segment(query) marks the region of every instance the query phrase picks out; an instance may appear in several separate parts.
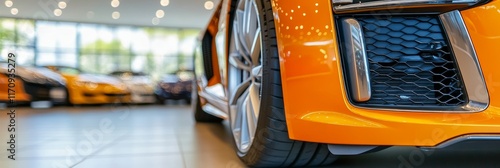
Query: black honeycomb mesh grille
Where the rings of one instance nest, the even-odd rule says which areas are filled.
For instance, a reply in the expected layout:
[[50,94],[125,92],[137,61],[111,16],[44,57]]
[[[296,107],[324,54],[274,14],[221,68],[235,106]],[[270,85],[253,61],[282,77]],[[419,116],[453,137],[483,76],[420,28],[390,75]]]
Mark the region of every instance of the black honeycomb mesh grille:
[[458,106],[464,104],[466,100],[465,92],[453,57],[437,16],[393,16],[386,18],[377,18],[373,16],[354,16],[360,23],[364,32],[365,43],[370,71],[370,80],[372,92],[372,96],[370,100],[362,103],[358,103],[359,105],[406,106]]

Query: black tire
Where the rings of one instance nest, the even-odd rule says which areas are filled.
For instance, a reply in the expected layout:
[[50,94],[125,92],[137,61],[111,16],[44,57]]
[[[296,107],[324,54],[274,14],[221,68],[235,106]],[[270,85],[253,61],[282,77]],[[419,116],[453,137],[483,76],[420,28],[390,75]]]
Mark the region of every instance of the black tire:
[[66,93],[66,97],[65,101],[66,101],[64,104],[64,106],[72,106],[73,105],[70,100],[70,97],[69,88],[66,87],[65,89]]
[[164,105],[166,100],[166,99],[163,98],[157,95],[155,95],[156,99],[155,103],[154,104]]
[[260,11],[262,46],[262,52],[263,69],[260,114],[258,118],[257,130],[251,146],[246,154],[237,150],[238,155],[245,164],[252,167],[295,167],[318,166],[328,165],[334,162],[338,157],[333,155],[329,151],[326,144],[313,143],[291,140],[288,133],[284,110],[278,51],[274,21],[271,4],[270,0],[255,0],[257,5],[257,11]]
[[191,98],[186,98],[188,99],[185,99],[186,104],[191,104],[192,103]]
[[[223,121],[223,119],[209,114],[203,110],[201,106],[200,99],[196,91],[195,91],[192,93],[191,106],[193,108],[195,121],[197,122],[214,123],[219,123]],[[197,85],[192,85],[195,86]]]

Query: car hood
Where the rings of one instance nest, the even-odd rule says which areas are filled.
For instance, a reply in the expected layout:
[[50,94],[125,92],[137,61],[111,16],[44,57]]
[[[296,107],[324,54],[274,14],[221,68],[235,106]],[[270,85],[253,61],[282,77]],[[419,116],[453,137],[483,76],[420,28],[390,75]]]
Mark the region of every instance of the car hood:
[[[57,85],[65,85],[65,81],[63,77],[59,74],[52,71],[46,68],[38,67],[28,67],[16,66],[15,69],[15,74],[22,79],[27,82],[42,84]],[[0,69],[0,73],[2,73],[9,74],[6,68],[5,68],[7,64],[0,63],[1,68]]]
[[131,77],[120,77],[119,79],[123,81],[125,84],[130,85],[149,85],[153,83],[153,82],[149,77],[145,76],[133,76]]
[[80,74],[76,76],[74,76],[75,80],[77,80],[83,82],[90,82],[100,84],[120,85],[123,83],[118,79],[114,77],[105,75],[95,74]]

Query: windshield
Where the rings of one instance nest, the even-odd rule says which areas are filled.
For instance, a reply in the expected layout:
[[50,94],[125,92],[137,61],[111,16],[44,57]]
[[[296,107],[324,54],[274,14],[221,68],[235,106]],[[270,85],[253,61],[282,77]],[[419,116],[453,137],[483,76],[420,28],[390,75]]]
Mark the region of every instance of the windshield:
[[47,66],[47,68],[52,70],[55,71],[60,72],[58,73],[73,75],[77,75],[82,73],[79,69],[70,67],[63,67],[51,66]]

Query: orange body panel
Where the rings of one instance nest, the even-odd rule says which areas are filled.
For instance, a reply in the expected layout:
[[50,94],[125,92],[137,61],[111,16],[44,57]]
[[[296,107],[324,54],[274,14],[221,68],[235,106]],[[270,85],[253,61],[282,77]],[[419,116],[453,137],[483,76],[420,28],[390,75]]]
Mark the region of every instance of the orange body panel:
[[[28,102],[31,100],[31,96],[26,93],[25,94],[23,83],[20,78],[15,78],[15,87],[11,89],[14,90],[15,94],[14,99],[15,102]],[[9,83],[9,79],[6,75],[2,74],[0,74],[0,102],[8,102],[10,101],[9,96],[9,92],[8,88]]]
[[278,40],[286,117],[290,138],[297,140],[335,144],[376,145],[434,146],[444,141],[461,135],[485,133],[492,134],[500,134],[500,79],[499,67],[495,67],[500,61],[497,53],[500,46],[500,11],[500,1],[493,1],[488,4],[470,9],[462,12],[474,43],[485,78],[491,99],[489,107],[485,111],[476,113],[432,113],[393,111],[369,110],[352,106],[347,99],[338,46],[331,4],[330,0],[311,0],[307,1],[291,0],[272,0],[273,9]]
[[[70,103],[75,104],[102,104],[113,103],[117,101],[124,103],[130,103],[131,101],[130,91],[124,86],[118,85],[106,84],[98,83],[100,84],[90,85],[80,84],[76,81],[78,81],[78,76],[73,75],[69,75],[63,74],[63,76],[66,80],[69,94],[69,99]],[[85,94],[90,94],[93,96],[85,96]],[[121,96],[115,96],[119,94]]]
[[221,78],[218,72],[219,72],[219,67],[217,54],[217,50],[216,46],[215,37],[218,31],[219,16],[221,11],[221,7],[219,6],[213,16],[208,25],[207,32],[212,35],[213,39],[212,44],[212,53],[211,51],[212,57],[212,69],[214,73],[214,76],[210,79],[209,80],[207,85],[210,86],[217,84],[221,82]]

